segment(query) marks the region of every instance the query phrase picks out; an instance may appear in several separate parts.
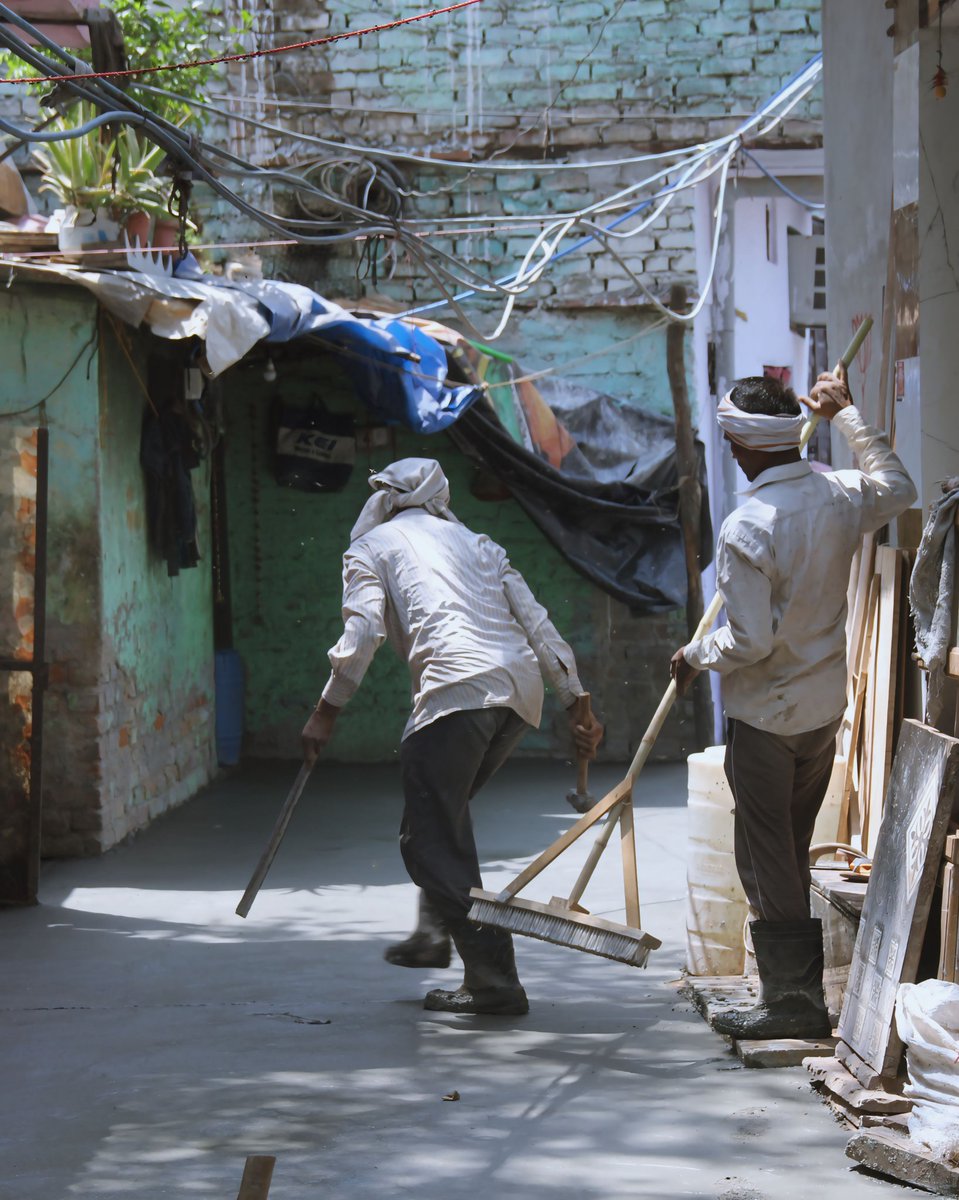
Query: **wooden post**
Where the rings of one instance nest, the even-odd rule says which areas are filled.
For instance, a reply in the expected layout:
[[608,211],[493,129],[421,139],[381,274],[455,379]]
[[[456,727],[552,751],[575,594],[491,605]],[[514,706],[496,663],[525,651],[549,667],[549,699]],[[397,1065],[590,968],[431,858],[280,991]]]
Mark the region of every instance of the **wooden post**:
[[[699,480],[699,464],[696,452],[686,381],[684,351],[685,327],[683,323],[672,321],[666,331],[667,368],[675,417],[677,469],[679,474],[678,507],[684,545],[687,580],[686,616],[687,634],[691,638],[703,615],[704,603],[700,559],[702,489]],[[713,741],[713,718],[711,693],[707,674],[703,673],[694,683],[693,696],[697,739],[700,749]],[[688,302],[684,285],[677,284],[671,289],[670,306],[674,311],[682,311]]]
[[276,1161],[275,1156],[263,1155],[251,1155],[247,1157],[237,1200],[267,1200]]

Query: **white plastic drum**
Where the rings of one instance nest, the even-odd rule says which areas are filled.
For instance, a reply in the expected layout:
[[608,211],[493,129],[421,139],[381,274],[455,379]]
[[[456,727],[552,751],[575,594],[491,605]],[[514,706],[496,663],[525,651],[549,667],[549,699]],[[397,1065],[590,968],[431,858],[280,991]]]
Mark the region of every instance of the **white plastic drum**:
[[[733,800],[723,770],[725,746],[715,746],[688,757],[688,803],[686,965],[691,975],[736,975],[744,971],[743,927],[749,910],[738,876],[734,858]],[[830,842],[836,839],[845,760],[837,757],[828,791],[817,821],[813,842]]]

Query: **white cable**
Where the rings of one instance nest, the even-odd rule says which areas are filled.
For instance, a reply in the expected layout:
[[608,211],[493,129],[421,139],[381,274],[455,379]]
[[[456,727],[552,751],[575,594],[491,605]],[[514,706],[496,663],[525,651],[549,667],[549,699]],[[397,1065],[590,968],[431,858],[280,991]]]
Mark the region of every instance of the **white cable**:
[[714,231],[708,272],[698,300],[688,314],[682,314],[671,310],[660,301],[641,279],[628,266],[618,253],[606,245],[606,249],[656,309],[671,320],[687,323],[692,322],[702,309],[710,292],[715,272],[722,222],[722,212],[729,169],[736,151],[733,147],[722,163],[720,181],[714,213]]
[[[352,112],[383,116],[404,115],[432,120],[444,114],[436,110],[350,104],[334,104],[330,102],[299,100],[284,100],[229,94],[230,102],[257,106],[263,108],[284,108],[311,111],[346,113]],[[515,118],[523,124],[540,119],[534,111],[490,109],[484,105],[483,115],[487,117],[500,117]],[[559,110],[559,114],[571,123],[580,122],[588,124],[594,124],[597,118],[587,111],[581,112]],[[656,121],[689,120],[688,113],[657,113],[652,115]],[[751,114],[746,112],[721,114],[731,120],[746,120]],[[629,110],[621,109],[619,115],[623,120],[631,115]],[[650,115],[646,110],[641,110],[642,119],[649,119]],[[134,86],[147,87],[152,85],[136,84]]]
[[406,152],[360,145],[290,130],[280,126],[231,112],[215,105],[184,97],[177,93],[148,84],[135,84],[142,90],[186,103],[224,118],[281,135],[289,140],[315,144],[338,151],[347,151],[446,169],[468,171],[550,171],[599,169],[681,157],[690,151],[717,147],[725,141],[725,137],[698,144],[649,154],[614,159],[567,162],[537,161],[517,161],[501,162],[490,159],[471,162],[462,162]]
[[[722,222],[722,211],[730,166],[745,133],[757,125],[762,125],[760,135],[777,125],[808,93],[817,81],[822,69],[821,57],[809,64],[800,74],[737,129],[735,133],[708,145],[709,149],[725,143],[726,151],[718,168],[721,172],[709,269],[701,294],[692,311],[687,314],[674,313],[658,299],[642,281],[604,241],[604,236],[620,236],[614,230],[600,232],[594,229],[592,234],[620,263],[624,270],[658,311],[670,319],[690,322],[702,309],[710,290],[715,273]],[[516,301],[510,296],[494,336],[500,336]],[[527,280],[525,290],[542,275],[548,262],[537,263],[535,277]],[[530,256],[528,252],[519,271],[511,281],[514,286],[522,278]],[[535,250],[552,230],[546,229],[537,237],[531,251]],[[694,182],[701,182],[716,171],[714,167]],[[590,208],[602,212],[602,204],[611,204],[612,198]],[[693,184],[681,179],[677,191]],[[647,220],[630,232],[634,234],[649,224]],[[558,243],[554,243],[549,259],[556,257]],[[687,159],[686,173],[687,181],[690,168],[696,165]],[[761,124],[770,113],[774,114],[765,126]],[[702,162],[711,155],[704,153],[698,156]],[[638,186],[623,191],[637,190]],[[412,312],[423,311],[420,307]]]

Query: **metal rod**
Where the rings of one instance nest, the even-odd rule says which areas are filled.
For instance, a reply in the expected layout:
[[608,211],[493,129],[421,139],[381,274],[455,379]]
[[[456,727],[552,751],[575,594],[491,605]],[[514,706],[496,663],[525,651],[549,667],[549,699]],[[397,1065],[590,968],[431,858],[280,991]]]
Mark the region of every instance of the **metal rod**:
[[37,428],[37,457],[35,529],[34,604],[34,643],[32,669],[30,781],[30,820],[28,838],[27,887],[27,903],[36,904],[38,895],[42,830],[42,774],[44,695],[47,681],[45,654],[49,469],[49,429]]

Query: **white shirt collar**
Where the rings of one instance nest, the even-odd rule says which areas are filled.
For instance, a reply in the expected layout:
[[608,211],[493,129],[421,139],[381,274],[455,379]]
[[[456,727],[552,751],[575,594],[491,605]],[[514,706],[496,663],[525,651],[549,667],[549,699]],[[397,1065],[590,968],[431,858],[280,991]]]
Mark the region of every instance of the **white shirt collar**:
[[800,478],[812,473],[812,468],[806,459],[795,462],[777,465],[766,469],[758,474],[747,489],[743,489],[742,495],[751,495],[768,484]]

